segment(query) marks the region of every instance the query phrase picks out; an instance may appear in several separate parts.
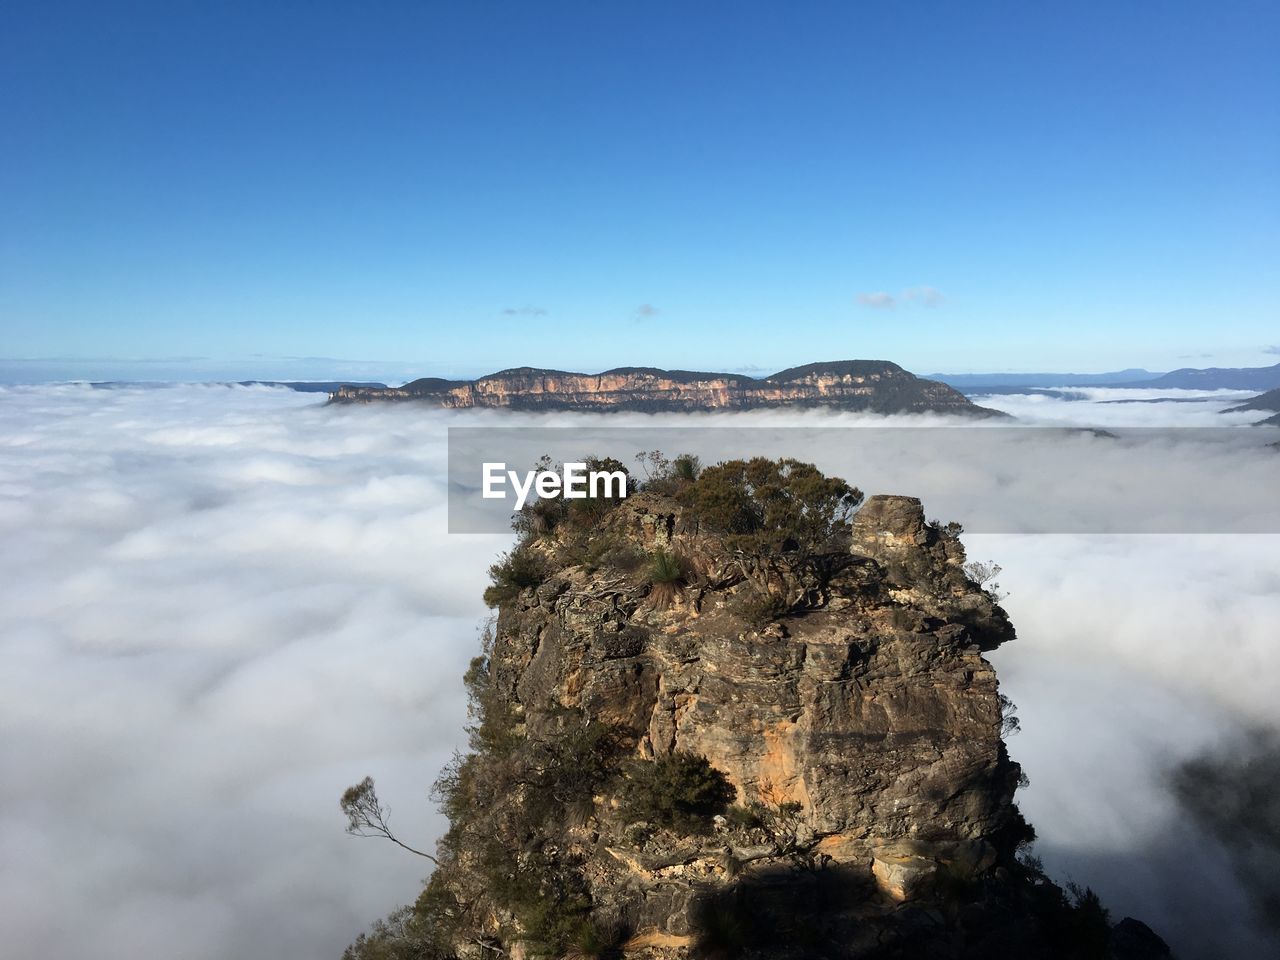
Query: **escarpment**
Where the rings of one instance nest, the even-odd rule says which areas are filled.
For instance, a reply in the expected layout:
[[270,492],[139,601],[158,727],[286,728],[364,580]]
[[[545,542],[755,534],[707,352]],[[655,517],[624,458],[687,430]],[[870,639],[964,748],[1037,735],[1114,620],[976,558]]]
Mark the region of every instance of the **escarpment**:
[[894,363],[883,361],[847,361],[815,364],[785,370],[763,379],[724,373],[705,373],[637,367],[616,368],[596,375],[521,367],[470,380],[420,379],[394,389],[344,385],[329,395],[332,403],[346,403],[413,401],[446,408],[507,408],[523,410],[572,410],[666,412],[824,406],[881,413],[943,413],[974,417],[1001,417],[1005,414],[977,406],[958,391],[943,383],[918,378]]
[[[440,864],[415,905],[351,947],[348,957],[633,957],[637,958],[1162,957],[1168,950],[1146,926],[1127,919],[1114,928],[1092,894],[1067,895],[1017,854],[1034,835],[1013,802],[1022,775],[1001,737],[1014,720],[984,653],[1014,638],[1014,629],[994,596],[970,578],[956,529],[927,521],[919,500],[896,496],[863,496],[801,463],[752,461],[669,473],[620,503],[538,503],[521,517],[522,543],[493,569],[497,618],[466,680],[472,695],[471,751],[446,770],[437,792],[452,825],[437,850]],[[411,943],[417,952],[376,952]]]

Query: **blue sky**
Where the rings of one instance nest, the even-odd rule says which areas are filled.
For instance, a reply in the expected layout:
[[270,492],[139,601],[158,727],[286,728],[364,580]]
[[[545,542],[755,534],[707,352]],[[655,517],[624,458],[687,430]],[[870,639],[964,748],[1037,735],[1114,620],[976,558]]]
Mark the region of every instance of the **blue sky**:
[[[630,364],[769,371],[818,358],[887,357],[919,372],[1272,364],[1280,337],[1280,9],[1271,3],[621,3],[55,3],[5,3],[0,39],[0,358],[43,360],[2,369],[93,377],[143,371],[277,375],[475,373],[523,363],[588,370]],[[284,359],[308,357],[374,361],[366,366]]]

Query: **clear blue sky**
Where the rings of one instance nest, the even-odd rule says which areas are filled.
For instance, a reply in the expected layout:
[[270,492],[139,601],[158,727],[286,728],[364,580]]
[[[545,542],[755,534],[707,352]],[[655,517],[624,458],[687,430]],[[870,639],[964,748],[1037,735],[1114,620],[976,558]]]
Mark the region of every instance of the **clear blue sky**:
[[119,359],[165,360],[164,370],[231,362],[246,374],[274,375],[282,356],[388,361],[367,371],[478,373],[520,363],[594,370],[625,363],[767,371],[820,358],[887,357],[919,372],[1274,364],[1280,335],[1280,9],[1274,2],[910,3],[411,2],[117,3],[7,2],[0,19],[0,358],[70,358],[74,376],[105,376]]

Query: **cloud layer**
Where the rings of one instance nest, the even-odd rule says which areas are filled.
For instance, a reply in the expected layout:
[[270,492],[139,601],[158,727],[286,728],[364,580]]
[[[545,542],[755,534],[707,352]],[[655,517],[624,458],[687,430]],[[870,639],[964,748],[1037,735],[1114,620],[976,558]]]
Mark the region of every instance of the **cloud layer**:
[[440,424],[389,410],[362,417],[317,407],[316,399],[279,390],[188,387],[169,390],[101,390],[62,386],[0,393],[0,563],[0,725],[4,771],[0,781],[0,906],[8,947],[15,956],[336,956],[352,934],[396,900],[410,895],[425,865],[344,836],[336,798],[346,785],[375,770],[405,835],[428,837],[439,828],[425,795],[435,772],[457,743],[464,711],[459,684],[483,610],[478,593],[495,539],[444,537]]
[[[460,678],[486,612],[479,600],[487,565],[506,537],[445,535],[445,429],[450,423],[512,423],[493,411],[468,419],[406,407],[323,407],[316,397],[265,388],[96,389],[62,386],[0,389],[0,850],[0,920],[14,956],[332,957],[373,918],[413,896],[425,865],[389,846],[345,837],[336,796],[367,773],[376,776],[399,833],[428,846],[441,829],[426,790],[460,738],[464,712]],[[1019,704],[1023,730],[1010,745],[1033,779],[1023,799],[1049,869],[1095,886],[1115,911],[1148,919],[1188,957],[1264,949],[1226,851],[1178,809],[1165,785],[1169,769],[1247,726],[1280,726],[1280,652],[1272,628],[1280,611],[1279,536],[1025,536],[967,535],[971,557],[1000,561],[1019,640],[994,654],[1004,689]],[[1051,423],[1123,419],[1143,426],[1215,415],[1212,404],[1106,404],[1106,394],[1087,401],[1002,399]],[[862,454],[823,448],[809,456],[878,493],[863,475],[895,476],[909,494],[912,463],[873,467]],[[744,414],[699,422],[786,428],[815,418]],[[521,423],[557,426],[574,418],[528,416]],[[823,423],[875,422],[828,414]],[[949,484],[960,490],[973,479],[955,472]],[[916,463],[921,477],[941,465]]]

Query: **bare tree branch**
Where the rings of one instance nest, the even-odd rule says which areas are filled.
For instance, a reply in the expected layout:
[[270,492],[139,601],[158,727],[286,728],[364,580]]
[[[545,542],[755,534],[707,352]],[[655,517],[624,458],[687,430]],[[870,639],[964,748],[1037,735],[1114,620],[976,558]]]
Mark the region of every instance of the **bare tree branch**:
[[361,782],[350,787],[344,792],[340,801],[341,809],[348,819],[347,832],[353,836],[362,837],[380,837],[389,840],[407,851],[427,859],[439,866],[439,862],[434,856],[414,848],[403,842],[393,834],[389,826],[389,810],[382,805],[377,795],[372,777],[365,777]]

